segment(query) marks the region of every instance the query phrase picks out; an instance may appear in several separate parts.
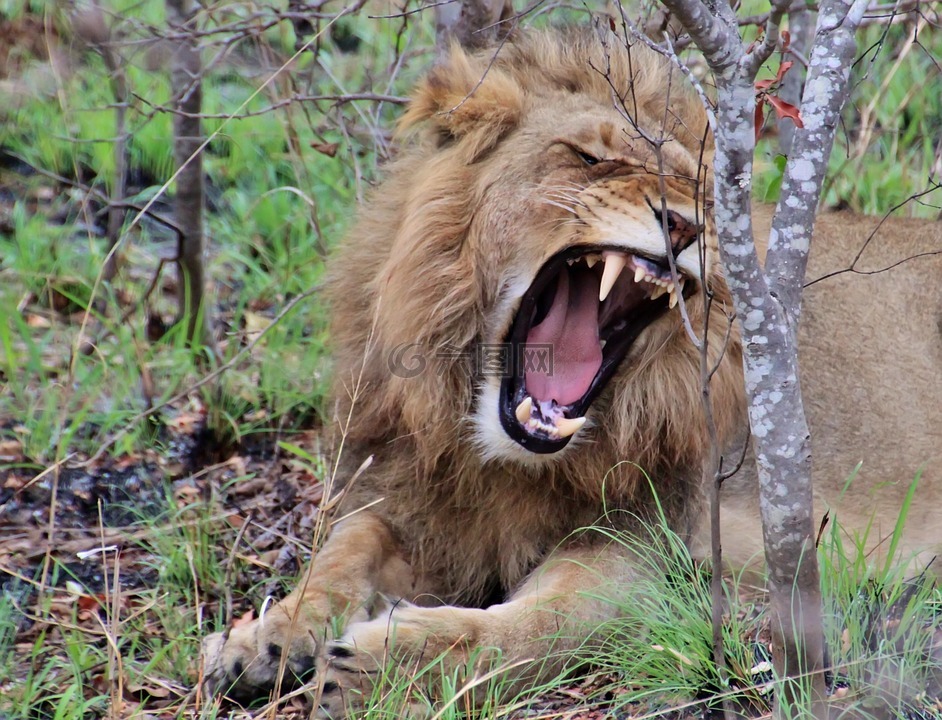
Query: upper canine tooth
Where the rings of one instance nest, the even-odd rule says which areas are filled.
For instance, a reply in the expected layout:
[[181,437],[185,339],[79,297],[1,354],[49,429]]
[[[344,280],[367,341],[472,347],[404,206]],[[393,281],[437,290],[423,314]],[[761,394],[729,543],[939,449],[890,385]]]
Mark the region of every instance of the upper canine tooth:
[[645,268],[640,267],[636,267],[634,278],[635,283],[641,282],[644,278],[646,274]]
[[669,308],[672,309],[677,305],[678,301],[679,293],[674,292],[672,288],[669,292]]
[[561,417],[556,420],[555,426],[559,437],[562,438],[568,437],[574,434],[587,422],[585,417],[571,419],[563,417]]
[[517,407],[515,413],[517,420],[522,424],[527,424],[531,417],[531,413],[533,402],[531,397],[527,396]]
[[626,257],[619,253],[603,253],[604,269],[600,284],[599,299],[600,302],[604,301],[609,294],[611,290],[628,261]]

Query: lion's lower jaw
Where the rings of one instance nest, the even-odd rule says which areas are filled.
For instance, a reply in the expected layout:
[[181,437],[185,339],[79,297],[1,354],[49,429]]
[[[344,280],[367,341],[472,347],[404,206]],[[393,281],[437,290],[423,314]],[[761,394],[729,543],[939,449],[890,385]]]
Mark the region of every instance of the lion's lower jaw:
[[494,382],[485,382],[479,389],[477,402],[472,421],[474,428],[474,444],[482,462],[508,462],[533,467],[540,467],[558,463],[560,458],[582,444],[587,436],[587,430],[592,424],[591,414],[584,425],[562,449],[554,453],[537,453],[526,449],[507,435],[499,419],[499,404],[500,394],[499,385]]

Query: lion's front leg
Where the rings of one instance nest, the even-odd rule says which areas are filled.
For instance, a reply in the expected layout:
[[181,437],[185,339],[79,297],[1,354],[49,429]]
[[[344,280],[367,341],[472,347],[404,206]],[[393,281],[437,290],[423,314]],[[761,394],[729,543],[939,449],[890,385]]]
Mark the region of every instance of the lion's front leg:
[[284,687],[290,686],[311,676],[317,658],[331,634],[332,621],[342,624],[368,620],[372,613],[371,607],[379,593],[397,597],[410,597],[413,590],[412,572],[388,526],[375,514],[364,511],[353,515],[333,528],[322,549],[316,554],[304,579],[292,593],[250,623],[208,636],[203,642],[204,684],[208,692],[245,700],[266,695],[275,685],[283,654],[285,660]]
[[506,602],[483,609],[453,607],[426,608],[403,604],[370,621],[352,623],[342,637],[328,644],[328,667],[322,704],[331,718],[343,717],[349,704],[358,705],[388,661],[419,668],[440,659],[447,674],[467,663],[501,663],[517,683],[550,678],[565,667],[574,649],[582,645],[597,626],[619,613],[613,599],[614,578],[626,583],[631,571],[626,558],[613,547],[596,547],[560,552],[541,566]]

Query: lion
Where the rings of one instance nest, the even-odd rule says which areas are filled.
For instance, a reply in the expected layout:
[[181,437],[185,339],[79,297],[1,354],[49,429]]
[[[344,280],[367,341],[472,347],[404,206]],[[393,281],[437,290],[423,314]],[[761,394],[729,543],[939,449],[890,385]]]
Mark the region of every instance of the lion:
[[[455,666],[483,653],[512,664],[518,682],[532,682],[563,669],[568,653],[619,611],[613,595],[639,575],[638,563],[612,533],[638,533],[647,521],[663,518],[695,548],[705,523],[700,467],[711,445],[701,404],[700,357],[684,326],[701,330],[708,311],[714,428],[723,447],[735,448],[747,428],[741,352],[709,209],[711,143],[704,108],[669,61],[640,44],[628,47],[607,31],[567,30],[520,32],[499,47],[471,53],[456,47],[419,84],[400,123],[406,145],[329,264],[340,459],[332,528],[297,589],[253,621],[204,640],[206,687],[239,699],[266,694],[279,677],[320,685],[323,711],[342,717],[353,690],[365,692],[385,659],[444,658]],[[802,381],[813,434],[817,501],[847,527],[872,527],[873,548],[892,529],[913,477],[923,472],[900,553],[936,553],[942,546],[942,507],[938,495],[942,417],[942,236],[938,223],[896,220],[885,223],[839,211],[819,217],[808,280],[801,327]],[[754,474],[747,463],[723,490],[724,546],[732,563],[753,563],[762,551]],[[768,234],[769,209],[756,208],[758,235]]]

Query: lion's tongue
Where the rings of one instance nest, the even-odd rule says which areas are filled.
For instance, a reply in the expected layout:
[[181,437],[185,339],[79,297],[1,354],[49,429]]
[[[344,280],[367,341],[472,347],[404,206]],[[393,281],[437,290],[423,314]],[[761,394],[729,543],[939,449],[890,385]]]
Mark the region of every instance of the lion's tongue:
[[[580,399],[586,392],[601,366],[602,354],[599,338],[598,317],[599,306],[598,295],[600,282],[598,276],[587,269],[565,268],[560,274],[552,306],[544,320],[538,325],[531,328],[528,334],[526,358],[531,358],[525,369],[525,382],[528,393],[536,400],[554,400],[561,405],[567,405]],[[548,355],[535,345],[551,345],[551,363],[542,363],[538,360]]]

